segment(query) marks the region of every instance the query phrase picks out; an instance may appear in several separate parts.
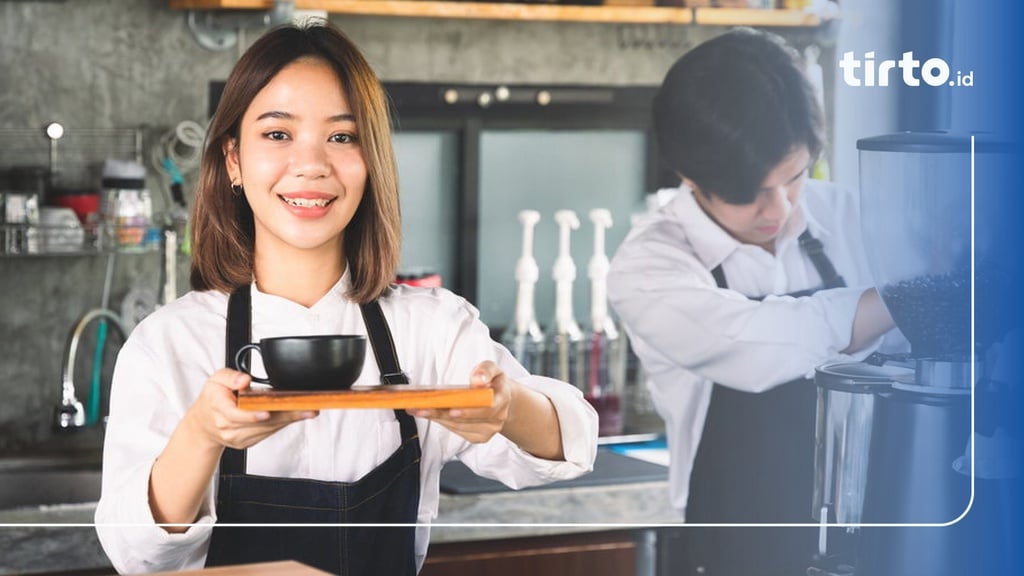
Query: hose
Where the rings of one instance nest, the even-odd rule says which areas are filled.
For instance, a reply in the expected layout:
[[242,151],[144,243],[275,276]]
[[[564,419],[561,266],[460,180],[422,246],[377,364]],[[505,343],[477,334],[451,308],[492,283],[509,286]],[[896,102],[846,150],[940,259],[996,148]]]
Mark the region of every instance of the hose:
[[[102,369],[105,346],[108,331],[107,320],[102,318],[98,320],[96,349],[95,348],[90,389],[86,410],[86,423],[91,425],[97,422],[99,415],[101,392]],[[101,308],[108,309],[114,267],[115,253],[111,252],[108,257],[104,283]]]

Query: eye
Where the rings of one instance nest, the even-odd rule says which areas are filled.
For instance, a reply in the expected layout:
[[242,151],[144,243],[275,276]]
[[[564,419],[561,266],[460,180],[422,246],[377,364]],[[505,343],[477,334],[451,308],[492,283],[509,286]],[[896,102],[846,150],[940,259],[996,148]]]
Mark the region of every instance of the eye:
[[348,133],[339,133],[331,136],[329,139],[330,142],[339,143],[341,144],[354,143],[358,140],[356,135]]
[[268,139],[275,141],[283,141],[289,138],[285,132],[277,130],[265,132],[264,136]]

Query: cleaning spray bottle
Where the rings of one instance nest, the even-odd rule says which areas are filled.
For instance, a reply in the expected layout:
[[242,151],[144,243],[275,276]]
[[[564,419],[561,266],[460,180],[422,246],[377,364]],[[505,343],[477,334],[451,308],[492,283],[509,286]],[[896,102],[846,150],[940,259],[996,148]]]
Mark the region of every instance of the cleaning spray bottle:
[[607,209],[592,209],[589,215],[594,227],[594,252],[588,266],[588,275],[591,282],[591,309],[590,328],[585,336],[587,377],[584,393],[587,400],[593,405],[599,416],[599,436],[611,436],[623,434],[622,400],[625,384],[625,343],[608,311],[606,281],[610,265],[605,249],[605,230],[613,225],[611,214]]
[[534,229],[540,218],[539,211],[525,210],[519,213],[518,218],[523,227],[522,240],[522,252],[515,269],[515,279],[517,283],[515,314],[513,322],[504,332],[502,342],[519,362],[532,374],[542,374],[544,369],[544,357],[545,347],[544,336],[536,321],[534,302],[535,285],[539,277],[539,269],[533,254],[533,245]]
[[560,210],[555,213],[555,220],[559,227],[559,242],[560,250],[553,267],[553,277],[556,289],[555,310],[555,318],[548,331],[548,365],[545,375],[573,384],[583,390],[585,386],[585,363],[582,331],[574,318],[572,295],[573,285],[576,275],[576,269],[570,253],[570,238],[571,230],[579,228],[580,223],[574,211],[568,210]]

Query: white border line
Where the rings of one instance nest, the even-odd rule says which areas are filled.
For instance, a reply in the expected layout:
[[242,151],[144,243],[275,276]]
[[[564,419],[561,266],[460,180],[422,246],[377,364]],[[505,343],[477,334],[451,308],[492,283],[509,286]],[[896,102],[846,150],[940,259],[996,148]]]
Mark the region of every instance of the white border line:
[[[970,240],[971,244],[970,261],[971,338],[970,373],[971,436],[969,442],[971,459],[970,476],[971,495],[967,507],[957,518],[945,523],[822,523],[818,522],[802,523],[745,523],[723,524],[693,523],[657,523],[651,524],[630,522],[616,523],[458,523],[394,524],[231,524],[232,527],[369,527],[487,527],[491,528],[506,527],[512,528],[543,527],[557,528],[584,527],[612,528],[616,529],[633,528],[683,527],[690,528],[715,527],[796,527],[843,527],[847,528],[878,527],[948,527],[961,521],[972,509],[975,497],[975,381],[976,373],[974,344],[975,335],[975,134],[970,134]],[[15,527],[27,528],[44,527],[74,528],[79,527],[153,527],[148,523],[60,523],[54,524],[20,523],[0,523],[0,528]],[[206,526],[216,526],[210,523],[191,523],[187,524],[154,524],[161,527]]]

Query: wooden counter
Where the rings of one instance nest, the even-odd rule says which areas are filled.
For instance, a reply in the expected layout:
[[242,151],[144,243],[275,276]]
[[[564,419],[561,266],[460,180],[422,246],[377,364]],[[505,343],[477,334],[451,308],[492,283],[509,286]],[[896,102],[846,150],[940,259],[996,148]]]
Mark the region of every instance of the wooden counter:
[[272,562],[220,567],[186,571],[156,573],[156,576],[165,576],[173,574],[177,576],[321,576],[329,574],[294,561],[284,561],[282,562]]

